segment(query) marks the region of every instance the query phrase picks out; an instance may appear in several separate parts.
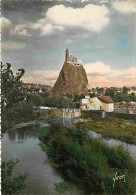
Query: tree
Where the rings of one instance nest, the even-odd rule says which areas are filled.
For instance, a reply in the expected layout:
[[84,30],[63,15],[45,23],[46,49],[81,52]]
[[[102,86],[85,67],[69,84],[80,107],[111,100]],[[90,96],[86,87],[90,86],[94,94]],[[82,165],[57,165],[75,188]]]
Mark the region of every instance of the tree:
[[28,101],[30,102],[27,101],[28,97],[26,100],[27,95],[26,93],[22,91],[21,86],[22,88],[22,83],[21,79],[25,72],[26,71],[22,68],[23,69],[18,69],[18,72],[14,75],[12,69],[11,71],[11,66],[9,63],[5,64],[5,65],[1,63],[1,80],[2,96],[3,94],[2,100],[2,104],[1,108],[2,112],[2,132],[4,132],[8,129],[10,129],[12,128],[17,124],[21,122],[26,122],[30,120],[32,120],[36,117],[33,109],[33,105],[32,102]]
[[26,178],[26,174],[18,176],[19,177],[13,177],[13,168],[17,165],[19,161],[17,160],[15,161],[11,160],[7,162],[2,162],[1,171],[1,178],[2,184],[1,182],[2,186],[1,184],[2,190],[2,194],[7,194],[11,195],[15,193],[17,191],[25,188],[25,186],[24,182]]
[[76,108],[76,104],[69,99],[68,97],[64,96],[59,96],[55,98],[45,98],[43,104],[45,106],[51,107],[64,108]]
[[34,105],[34,106],[38,107],[42,105],[43,104],[43,100],[42,96],[38,95],[40,94],[34,94],[36,95],[32,95],[32,101]]
[[20,86],[21,88],[22,83],[21,79],[25,72],[26,71],[22,68],[23,69],[18,69],[18,71],[14,77],[14,75],[12,70],[11,69],[11,65],[9,63],[5,64],[5,65],[1,63],[1,89],[3,97],[4,98],[7,100],[7,107],[11,107],[13,104],[17,103],[22,100],[23,100],[24,96],[24,95],[20,90]]
[[129,97],[131,100],[132,101],[136,101],[136,96],[134,92],[132,92],[129,96]]
[[112,89],[107,89],[106,92],[106,96],[109,96],[113,98],[114,96],[114,90]]
[[124,86],[123,88],[123,92],[121,93],[125,94],[128,94],[129,89]]

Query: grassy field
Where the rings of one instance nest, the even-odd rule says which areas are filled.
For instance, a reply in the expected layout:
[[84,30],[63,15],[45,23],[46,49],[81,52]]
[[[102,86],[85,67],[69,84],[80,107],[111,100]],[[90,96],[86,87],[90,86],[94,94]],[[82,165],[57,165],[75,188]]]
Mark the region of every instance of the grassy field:
[[[136,165],[134,161],[130,156],[128,152],[126,152],[120,147],[108,148],[102,141],[98,140],[94,140],[89,137],[86,130],[78,128],[62,128],[54,126],[49,127],[45,127],[40,130],[41,147],[47,154],[52,163],[52,166],[60,172],[66,181],[76,184],[80,189],[82,186],[86,193],[90,195],[95,194],[103,194],[107,195],[120,194],[134,195],[136,191]],[[116,171],[118,175],[126,175],[126,181],[121,180],[116,182],[113,188],[113,179],[114,178]],[[68,190],[70,186],[64,184],[60,184],[56,186],[56,191],[64,192]]]
[[77,123],[76,126],[79,127],[86,128],[94,131],[101,134],[106,137],[110,137],[120,139],[118,140],[124,141],[131,144],[136,144],[136,123],[124,121],[88,121],[90,122],[85,122]]

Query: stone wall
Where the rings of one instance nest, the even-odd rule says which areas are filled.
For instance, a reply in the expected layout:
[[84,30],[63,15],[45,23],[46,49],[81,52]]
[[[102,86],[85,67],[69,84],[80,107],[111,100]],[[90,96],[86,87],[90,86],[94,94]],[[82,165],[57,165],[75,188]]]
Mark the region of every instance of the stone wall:
[[81,115],[81,110],[79,109],[52,109],[48,110],[39,110],[39,113],[40,117],[47,118],[71,118],[80,117]]
[[106,112],[106,117],[109,117],[117,119],[129,120],[133,120],[136,121],[136,114],[120,113],[116,113],[114,112],[108,113],[110,112]]
[[90,110],[86,111],[82,110],[82,112],[81,117],[86,119],[90,118],[95,120],[96,119],[108,118],[106,119],[110,118],[108,117],[115,119],[129,120],[133,120],[136,121],[136,114],[119,113],[111,112],[99,111],[95,110],[97,111]]
[[87,110],[82,110],[82,112],[81,117],[85,119],[86,119],[90,118],[95,120],[96,119],[101,119],[106,116],[102,113],[106,113],[104,111],[100,110],[89,110],[85,111]]
[[79,109],[63,109],[63,118],[71,118],[80,117],[81,115],[81,110]]

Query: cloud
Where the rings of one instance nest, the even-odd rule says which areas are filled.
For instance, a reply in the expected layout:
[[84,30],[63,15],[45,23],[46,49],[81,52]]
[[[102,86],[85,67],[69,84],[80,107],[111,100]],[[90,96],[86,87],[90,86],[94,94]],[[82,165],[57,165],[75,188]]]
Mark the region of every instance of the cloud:
[[86,71],[90,85],[94,87],[98,86],[101,87],[121,86],[129,86],[136,85],[136,67],[132,67],[127,69],[122,70],[118,70],[112,69],[109,65],[105,64],[102,62],[93,62],[95,63],[90,63],[85,65],[84,67]]
[[136,2],[135,2],[132,0],[127,0],[125,1],[118,1],[112,2],[112,7],[116,10],[123,14],[127,14],[136,13]]
[[11,41],[7,42],[2,42],[1,46],[1,50],[4,51],[15,51],[20,50],[24,48],[25,48],[25,43],[19,42],[14,42]]
[[25,25],[17,25],[12,29],[10,31],[11,36],[12,35],[16,35],[27,36],[31,36],[31,34],[27,32],[29,31],[26,29],[30,28],[28,26],[24,24]]
[[45,84],[50,85],[54,85],[54,84],[58,77],[59,73],[59,71],[35,71],[37,70],[33,71],[29,74],[25,75],[22,80],[25,82],[29,82],[30,84],[30,82],[34,83]]
[[[96,86],[103,87],[107,87],[116,86],[120,87],[125,86],[129,86],[136,85],[136,67],[132,67],[127,69],[122,70],[118,70],[112,69],[109,65],[105,64],[102,62],[93,62],[95,63],[90,63],[85,65],[84,67],[87,74],[88,79],[89,83],[92,87],[98,87]],[[59,71],[36,71],[36,70],[24,76],[23,80],[24,82],[28,82],[39,83],[43,84],[54,85],[58,77],[59,73]]]
[[103,5],[101,6],[99,5],[89,4],[82,8],[78,8],[66,7],[63,5],[56,5],[48,9],[46,13],[45,12],[45,17],[39,20],[35,23],[33,23],[29,24],[30,28],[35,29],[40,29],[41,31],[41,35],[47,35],[51,34],[55,31],[61,31],[67,28],[79,28],[84,29],[88,31],[100,32],[104,27],[108,25],[109,21],[110,21],[108,17],[109,11],[107,7]]
[[1,17],[1,21],[2,31],[4,30],[8,30],[9,34],[12,35],[16,35],[27,36],[31,36],[30,32],[29,34],[28,31],[29,27],[28,24],[15,25],[14,26],[10,20],[4,17]]
[[[38,20],[37,22],[33,23],[21,24],[13,26],[11,30],[10,29],[10,34],[13,35],[30,36],[32,35],[28,32],[31,30],[40,30],[41,34],[41,36],[44,36],[52,34],[55,32],[59,32],[64,30],[67,28],[74,28],[86,30],[88,32],[100,32],[104,27],[108,25],[110,20],[108,16],[109,12],[108,8],[104,5],[100,6],[100,5],[89,4],[82,8],[65,7],[64,5],[56,5],[48,9],[46,13],[44,13],[44,17]],[[3,18],[4,23],[5,27],[7,24],[7,26],[11,24],[10,20]]]
[[45,19],[41,19],[36,23],[30,23],[29,26],[30,28],[36,30],[36,29],[40,29],[41,33],[41,35],[49,35],[53,33],[53,32],[57,30],[61,31],[65,29],[64,28],[58,25],[55,25],[49,22]]
[[4,17],[1,17],[1,23],[2,29],[6,29],[10,27],[11,25],[11,21],[8,19]]

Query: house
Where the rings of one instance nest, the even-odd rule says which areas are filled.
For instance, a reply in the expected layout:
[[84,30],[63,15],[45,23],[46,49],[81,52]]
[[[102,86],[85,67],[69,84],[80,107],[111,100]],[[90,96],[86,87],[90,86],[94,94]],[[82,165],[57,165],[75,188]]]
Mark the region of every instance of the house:
[[85,98],[81,100],[81,109],[86,110],[103,110],[107,112],[113,112],[114,110],[114,103],[110,96],[101,96],[90,98],[87,96],[85,96]]
[[113,112],[114,110],[114,103],[110,96],[99,96],[98,98],[100,102],[100,109],[105,110],[107,112]]

